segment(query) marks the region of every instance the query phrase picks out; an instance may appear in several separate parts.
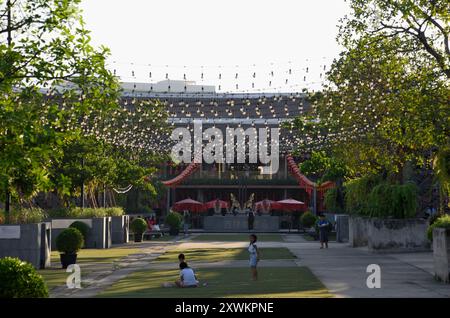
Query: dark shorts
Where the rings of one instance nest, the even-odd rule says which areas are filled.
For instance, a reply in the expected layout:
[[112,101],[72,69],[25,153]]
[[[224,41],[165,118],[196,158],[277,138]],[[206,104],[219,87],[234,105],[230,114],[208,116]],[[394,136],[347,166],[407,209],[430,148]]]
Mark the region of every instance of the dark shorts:
[[326,230],[320,230],[319,232],[319,236],[320,242],[328,242],[328,231]]

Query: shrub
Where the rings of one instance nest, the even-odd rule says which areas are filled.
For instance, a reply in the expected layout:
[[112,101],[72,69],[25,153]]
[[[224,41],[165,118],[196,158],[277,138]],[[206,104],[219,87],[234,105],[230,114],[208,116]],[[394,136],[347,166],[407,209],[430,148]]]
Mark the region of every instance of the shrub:
[[181,227],[182,219],[183,218],[180,213],[174,212],[170,212],[167,216],[165,220],[165,222],[170,228],[174,229],[178,229]]
[[108,208],[104,208],[106,213],[105,217],[106,216],[120,216],[124,215],[124,211],[123,208],[119,207],[112,207]]
[[381,176],[374,175],[370,175],[357,179],[351,180],[345,184],[345,208],[347,213],[373,217],[384,217],[403,218],[414,217],[416,213],[417,203],[417,187],[414,183],[410,182],[402,185],[383,182]]
[[307,211],[301,216],[300,220],[302,224],[305,228],[309,228],[313,226],[317,221],[317,217],[310,212],[311,211]]
[[84,243],[83,235],[78,229],[74,228],[67,228],[60,233],[56,239],[56,246],[58,251],[67,254],[75,254],[83,247]]
[[338,205],[337,198],[338,194],[338,190],[335,186],[334,188],[329,189],[325,192],[324,197],[324,203],[327,210],[328,211],[335,213],[342,213],[344,212],[342,208]]
[[432,241],[433,237],[433,229],[436,228],[444,228],[448,230],[450,230],[450,215],[446,215],[448,214],[438,217],[432,224],[430,224],[427,230],[427,235],[428,239]]
[[[41,222],[46,218],[46,214],[42,209],[38,208],[19,208],[17,209],[12,209],[10,212],[10,224],[24,224],[37,223]],[[4,211],[0,212],[0,225],[6,222]]]
[[372,217],[390,217],[403,219],[404,218],[414,217],[416,213],[417,201],[417,186],[413,183],[407,183],[402,185],[383,183],[374,187],[368,197],[368,215]]
[[76,207],[74,208],[56,209],[49,211],[49,217],[58,218],[88,218],[99,217],[116,216],[120,216],[124,214],[124,210],[120,207],[100,208],[83,208]]
[[90,227],[85,223],[81,221],[75,221],[68,227],[77,229],[82,233],[84,241],[86,242],[88,235],[90,231]]
[[130,227],[131,231],[136,234],[140,234],[144,233],[147,229],[148,228],[147,224],[145,220],[141,218],[136,218],[131,222]]
[[47,287],[41,275],[37,274],[36,270],[30,263],[24,262],[17,258],[6,257],[0,259],[0,298],[45,298],[49,296]]
[[382,182],[382,178],[377,175],[369,175],[360,178],[351,180],[345,183],[345,209],[348,214],[365,215],[369,214],[368,206],[367,197],[374,187]]

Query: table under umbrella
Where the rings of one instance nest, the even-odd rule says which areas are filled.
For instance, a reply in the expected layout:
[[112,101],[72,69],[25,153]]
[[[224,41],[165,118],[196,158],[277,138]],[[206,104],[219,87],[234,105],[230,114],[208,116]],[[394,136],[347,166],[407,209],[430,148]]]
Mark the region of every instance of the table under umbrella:
[[284,199],[286,200],[277,201],[276,203],[279,207],[281,210],[288,211],[303,211],[306,207],[305,203],[297,200],[291,199]]
[[177,202],[172,206],[173,210],[180,212],[187,210],[191,212],[201,212],[205,211],[205,207],[203,203],[188,198]]

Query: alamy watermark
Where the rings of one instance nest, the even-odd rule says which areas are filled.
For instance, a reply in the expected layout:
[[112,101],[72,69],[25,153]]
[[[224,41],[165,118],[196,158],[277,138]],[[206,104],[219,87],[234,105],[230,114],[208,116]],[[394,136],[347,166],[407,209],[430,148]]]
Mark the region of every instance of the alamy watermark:
[[67,277],[66,282],[66,284],[67,288],[72,289],[80,289],[81,287],[81,270],[79,265],[75,264],[70,264],[67,268],[66,272],[70,272],[71,274]]
[[382,288],[381,287],[381,267],[377,264],[371,264],[367,266],[366,271],[366,272],[371,274],[366,278],[366,286],[371,289],[377,288],[376,289]]
[[[225,144],[222,130],[215,127],[211,127],[203,131],[202,120],[194,120],[193,139],[189,128],[180,127],[173,130],[171,135],[171,139],[178,142],[173,146],[171,153],[172,160],[177,163],[181,162],[186,163],[191,163],[193,157],[195,163],[202,163],[203,161],[209,164],[216,163],[226,163],[230,164],[237,163],[262,164],[259,168],[262,174],[274,174],[278,172],[279,166],[279,128],[259,128],[251,127],[244,130],[242,127],[234,128],[227,127],[225,131]],[[206,141],[206,146],[202,143]]]

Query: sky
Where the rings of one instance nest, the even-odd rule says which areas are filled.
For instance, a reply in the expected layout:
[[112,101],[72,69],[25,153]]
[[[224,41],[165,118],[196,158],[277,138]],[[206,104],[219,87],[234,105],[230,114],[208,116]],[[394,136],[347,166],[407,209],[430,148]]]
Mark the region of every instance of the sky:
[[166,79],[175,80],[192,80],[200,84],[222,86],[224,90],[294,89],[321,81],[326,68],[341,49],[336,42],[338,20],[348,13],[348,5],[344,0],[153,0],[84,0],[82,6],[87,27],[91,30],[94,45],[104,45],[110,48],[112,54],[108,64],[124,81],[153,82]]

